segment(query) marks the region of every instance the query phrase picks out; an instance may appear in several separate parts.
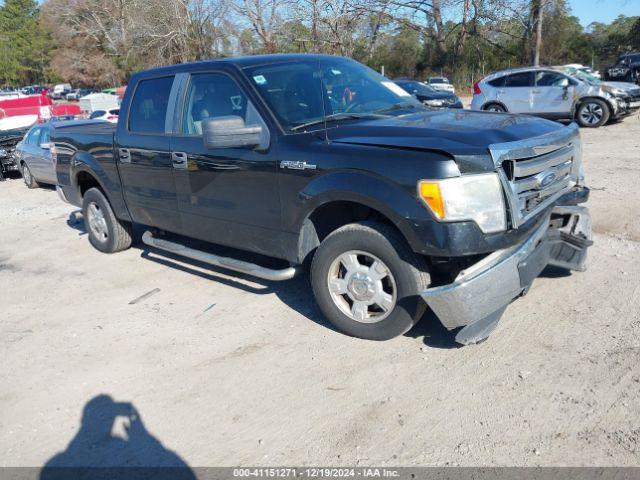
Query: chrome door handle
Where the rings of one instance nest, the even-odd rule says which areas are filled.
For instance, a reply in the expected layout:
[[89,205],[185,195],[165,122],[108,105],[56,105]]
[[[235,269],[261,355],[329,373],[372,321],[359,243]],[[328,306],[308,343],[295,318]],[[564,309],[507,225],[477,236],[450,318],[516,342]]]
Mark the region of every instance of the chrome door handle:
[[186,169],[187,165],[187,154],[183,152],[172,152],[171,157],[174,168],[177,168]]
[[129,163],[131,162],[130,153],[129,149],[121,148],[118,151],[119,158],[122,163]]

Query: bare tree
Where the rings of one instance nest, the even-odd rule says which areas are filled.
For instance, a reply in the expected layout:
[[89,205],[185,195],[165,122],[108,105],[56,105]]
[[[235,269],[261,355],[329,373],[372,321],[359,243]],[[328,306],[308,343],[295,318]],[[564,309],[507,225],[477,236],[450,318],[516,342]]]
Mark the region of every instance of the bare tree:
[[234,4],[234,10],[239,17],[247,21],[261,42],[262,50],[267,53],[272,53],[277,51],[277,37],[285,21],[286,7],[289,0],[236,0]]

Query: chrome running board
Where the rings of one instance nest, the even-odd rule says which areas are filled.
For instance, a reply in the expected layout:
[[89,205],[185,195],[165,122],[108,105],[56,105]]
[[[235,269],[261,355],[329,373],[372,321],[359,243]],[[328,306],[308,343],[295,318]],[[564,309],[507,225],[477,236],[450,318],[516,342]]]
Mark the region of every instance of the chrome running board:
[[298,268],[292,266],[284,269],[279,270],[271,269],[247,262],[231,258],[220,256],[199,250],[193,249],[177,243],[155,237],[149,231],[145,231],[142,237],[142,241],[147,245],[182,256],[206,263],[215,266],[246,274],[263,279],[273,281],[282,281],[292,279],[298,272]]

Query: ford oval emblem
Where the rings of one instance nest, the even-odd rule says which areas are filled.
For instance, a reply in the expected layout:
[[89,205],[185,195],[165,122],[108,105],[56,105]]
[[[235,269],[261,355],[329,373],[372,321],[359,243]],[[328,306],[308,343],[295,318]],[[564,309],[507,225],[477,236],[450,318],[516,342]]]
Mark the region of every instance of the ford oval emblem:
[[551,173],[547,175],[540,181],[540,186],[543,188],[551,184],[556,178],[556,177],[555,173]]

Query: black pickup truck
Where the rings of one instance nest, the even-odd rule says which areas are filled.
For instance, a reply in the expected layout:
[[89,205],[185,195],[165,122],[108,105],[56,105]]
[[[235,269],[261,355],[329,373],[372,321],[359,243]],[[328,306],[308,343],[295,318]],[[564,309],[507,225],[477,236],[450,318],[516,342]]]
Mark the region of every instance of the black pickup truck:
[[[271,280],[287,280],[309,264],[313,294],[324,315],[340,330],[363,339],[385,340],[407,332],[430,307],[448,330],[458,329],[455,340],[463,344],[478,343],[490,334],[510,302],[525,293],[547,264],[583,271],[587,247],[591,244],[590,216],[583,204],[590,193],[584,185],[581,143],[577,127],[525,116],[429,109],[389,80],[355,61],[331,56],[308,55],[275,55],[215,60],[160,68],[133,74],[122,103],[117,126],[98,121],[56,123],[51,135],[61,197],[82,208],[90,242],[100,251],[110,253],[130,247],[133,223],[149,227],[141,238],[145,244],[217,266]],[[281,268],[212,253],[206,248],[193,248],[193,243],[217,244],[283,261]]]
[[612,81],[635,83],[640,84],[640,53],[636,52],[637,53],[629,53],[619,56],[615,65],[605,68],[605,80]]

